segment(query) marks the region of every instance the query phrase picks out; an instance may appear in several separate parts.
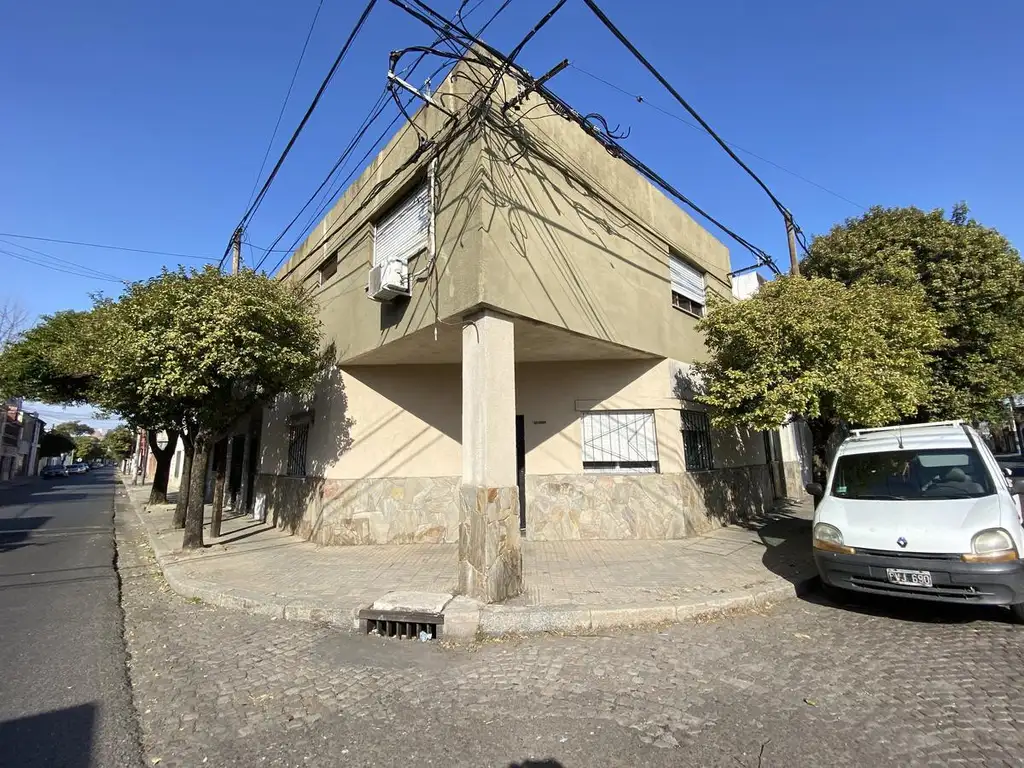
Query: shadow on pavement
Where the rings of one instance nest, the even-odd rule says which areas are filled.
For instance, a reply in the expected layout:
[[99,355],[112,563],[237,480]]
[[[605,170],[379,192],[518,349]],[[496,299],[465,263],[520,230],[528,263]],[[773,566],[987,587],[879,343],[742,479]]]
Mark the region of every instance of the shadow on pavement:
[[891,597],[882,595],[864,594],[846,590],[829,590],[826,595],[819,580],[815,580],[814,586],[800,598],[809,603],[868,616],[915,623],[934,624],[966,624],[983,621],[1014,623],[1009,610],[999,606],[970,605]]
[[513,763],[508,766],[508,768],[565,768],[562,764],[556,760],[548,759],[543,760],[528,760],[521,763]]
[[28,517],[0,519],[0,553],[10,551],[25,546],[36,546],[36,543],[27,541],[33,532],[41,527],[52,518],[48,516]]
[[92,764],[91,754],[94,728],[97,718],[97,706],[91,703],[0,722],[0,765],[22,768],[89,768]]
[[815,574],[811,546],[811,535],[812,521],[806,508],[798,503],[784,500],[777,503],[773,511],[752,521],[750,525],[757,530],[759,538],[766,548],[761,561],[766,569],[786,579],[795,585],[801,585]]

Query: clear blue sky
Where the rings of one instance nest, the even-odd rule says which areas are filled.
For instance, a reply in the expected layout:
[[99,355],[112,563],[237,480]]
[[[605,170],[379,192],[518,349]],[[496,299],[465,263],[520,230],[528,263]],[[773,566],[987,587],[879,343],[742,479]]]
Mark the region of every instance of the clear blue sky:
[[[217,257],[245,205],[317,0],[229,0],[8,2],[4,3],[0,138],[0,230]],[[1020,134],[1024,119],[1024,4],[1010,0],[973,3],[867,1],[852,5],[803,0],[778,3],[602,0],[603,7],[725,137],[860,204],[946,207],[963,198],[979,220],[1002,230],[1019,247],[1024,241],[1020,186],[1024,173]],[[785,260],[784,228],[766,198],[712,142],[696,131],[569,68],[553,81],[553,88],[583,112],[598,111],[633,130],[626,145],[702,205],[751,240]],[[267,245],[317,185],[384,86],[389,50],[431,41],[430,31],[381,0],[248,232],[253,244]],[[537,74],[563,58],[676,113],[681,112],[577,0],[572,0],[526,50],[520,61]],[[117,291],[117,284],[48,271],[0,253],[0,298],[18,298],[33,315],[87,304],[92,290]],[[363,3],[326,0],[272,156],[272,161],[301,115]],[[825,230],[860,209],[765,163],[744,155],[792,210],[808,235]],[[127,279],[145,278],[173,259],[19,240],[23,245]],[[515,0],[486,38],[507,51],[550,5],[552,0]],[[500,0],[485,0],[469,26],[487,19]],[[459,0],[435,0],[436,7],[450,15]],[[734,267],[750,263],[743,252],[733,248]],[[0,242],[0,249],[40,258]]]

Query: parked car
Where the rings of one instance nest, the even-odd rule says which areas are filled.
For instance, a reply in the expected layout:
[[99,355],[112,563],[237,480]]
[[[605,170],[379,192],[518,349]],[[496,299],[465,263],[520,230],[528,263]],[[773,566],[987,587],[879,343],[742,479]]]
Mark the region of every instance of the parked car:
[[86,474],[89,470],[88,465],[84,463],[73,463],[68,469],[69,474]]
[[43,468],[40,473],[41,477],[45,479],[52,479],[58,477],[67,477],[68,473],[67,468],[61,464],[52,464],[44,467]]
[[946,602],[1008,606],[1017,620],[1024,621],[1024,532],[1020,494],[1024,494],[1024,477],[1009,477],[978,433],[968,425],[957,421],[853,431],[838,449],[825,487],[812,482],[806,489],[819,500],[814,515],[813,556],[823,583],[828,588]]

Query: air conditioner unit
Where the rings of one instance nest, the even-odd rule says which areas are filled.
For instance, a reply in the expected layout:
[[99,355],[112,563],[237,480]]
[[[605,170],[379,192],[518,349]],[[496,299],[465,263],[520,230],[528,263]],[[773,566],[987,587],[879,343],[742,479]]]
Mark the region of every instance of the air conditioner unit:
[[376,301],[389,301],[400,296],[411,296],[408,266],[404,261],[394,260],[372,267],[369,273],[367,285],[367,296]]

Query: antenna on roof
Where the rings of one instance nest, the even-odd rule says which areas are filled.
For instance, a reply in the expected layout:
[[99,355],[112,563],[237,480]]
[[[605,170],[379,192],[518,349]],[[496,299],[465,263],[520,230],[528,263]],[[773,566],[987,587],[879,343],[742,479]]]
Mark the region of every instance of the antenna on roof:
[[897,438],[899,447],[901,450],[904,448],[902,431],[902,425],[897,426]]

